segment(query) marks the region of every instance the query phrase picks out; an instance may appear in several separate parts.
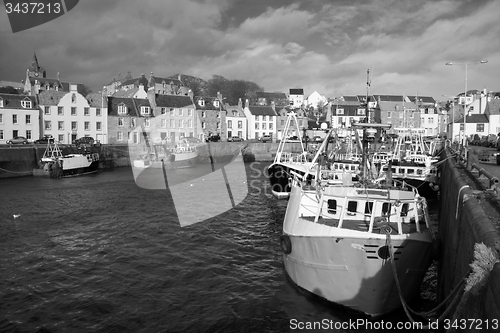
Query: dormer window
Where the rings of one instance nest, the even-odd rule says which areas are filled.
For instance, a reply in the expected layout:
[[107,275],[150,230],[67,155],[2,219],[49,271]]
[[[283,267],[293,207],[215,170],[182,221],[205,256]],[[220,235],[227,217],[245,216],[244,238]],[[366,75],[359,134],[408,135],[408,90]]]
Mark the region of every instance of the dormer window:
[[74,93],[72,93],[72,103],[76,103],[76,94]]
[[150,113],[150,107],[146,106],[141,106],[141,115],[149,115]]
[[119,105],[118,106],[118,114],[127,114],[127,109],[126,105],[122,104],[121,104]]
[[21,101],[21,104],[23,108],[32,108],[32,103],[30,99],[25,99]]
[[344,109],[337,109],[337,115],[344,114]]
[[235,118],[238,114],[238,112],[233,110],[232,113]]
[[205,105],[205,101],[202,99],[198,100],[198,102],[199,106],[204,107]]
[[213,103],[214,107],[219,107],[219,100],[214,100]]

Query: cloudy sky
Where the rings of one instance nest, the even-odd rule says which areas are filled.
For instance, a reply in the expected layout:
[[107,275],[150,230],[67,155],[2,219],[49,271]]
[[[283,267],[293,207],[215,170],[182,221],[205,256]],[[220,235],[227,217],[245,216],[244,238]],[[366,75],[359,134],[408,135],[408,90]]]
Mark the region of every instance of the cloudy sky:
[[400,94],[432,96],[437,99],[463,92],[465,85],[465,65],[445,66],[448,61],[461,63],[488,60],[487,64],[468,66],[468,89],[485,89],[500,92],[500,0],[380,0],[372,1],[350,0],[311,0],[297,1],[275,0],[81,0],[77,6],[65,15],[43,25],[13,34],[5,11],[0,11],[0,80],[22,81],[35,49],[40,63],[47,70],[47,77],[55,78],[59,71],[61,80],[86,84],[94,91],[128,71],[135,77],[152,72],[158,76],[168,76],[179,73],[210,79],[214,75],[221,75],[227,78],[254,81],[267,91],[288,93],[290,88],[303,88],[306,95],[316,91],[329,97],[366,93],[366,70],[371,70],[371,94]]

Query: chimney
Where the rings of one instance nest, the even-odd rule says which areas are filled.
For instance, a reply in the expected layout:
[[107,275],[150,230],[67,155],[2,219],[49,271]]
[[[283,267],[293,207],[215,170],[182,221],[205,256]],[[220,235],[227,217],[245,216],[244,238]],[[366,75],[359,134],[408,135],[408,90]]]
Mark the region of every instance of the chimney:
[[57,80],[60,81],[60,74],[61,73],[57,72]]
[[247,98],[245,101],[245,108],[248,108],[249,106],[249,101]]
[[221,104],[222,102],[222,95],[218,90],[217,94],[217,98],[220,102]]
[[182,82],[181,78],[181,74],[178,74],[178,80]]
[[240,97],[238,100],[238,107],[241,111],[242,107],[242,101]]

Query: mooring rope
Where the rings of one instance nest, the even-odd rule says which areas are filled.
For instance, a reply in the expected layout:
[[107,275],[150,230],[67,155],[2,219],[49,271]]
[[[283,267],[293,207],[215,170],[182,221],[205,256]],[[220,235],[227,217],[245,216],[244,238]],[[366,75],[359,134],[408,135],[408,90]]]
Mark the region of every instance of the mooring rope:
[[[449,306],[437,320],[438,322],[442,320],[447,317],[449,313],[459,301],[463,299],[464,288],[460,288],[465,284],[467,277],[471,271],[470,269],[466,274],[444,300],[437,306],[433,309],[425,312],[417,312],[409,307],[404,299],[398,277],[394,260],[394,256],[392,250],[391,240],[390,233],[386,229],[386,244],[389,250],[390,259],[391,265],[392,270],[399,296],[405,312],[410,321],[414,323],[415,321],[409,312],[422,317],[426,317],[435,312],[441,308],[453,297],[453,299]],[[422,328],[425,329],[430,329],[429,325],[427,325]]]

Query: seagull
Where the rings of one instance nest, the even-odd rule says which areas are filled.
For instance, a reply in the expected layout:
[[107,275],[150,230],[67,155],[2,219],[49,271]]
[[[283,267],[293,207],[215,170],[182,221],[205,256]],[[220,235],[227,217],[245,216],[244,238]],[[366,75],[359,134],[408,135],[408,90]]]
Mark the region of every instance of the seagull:
[[14,213],[13,218],[16,219],[22,215],[18,214],[15,214]]

